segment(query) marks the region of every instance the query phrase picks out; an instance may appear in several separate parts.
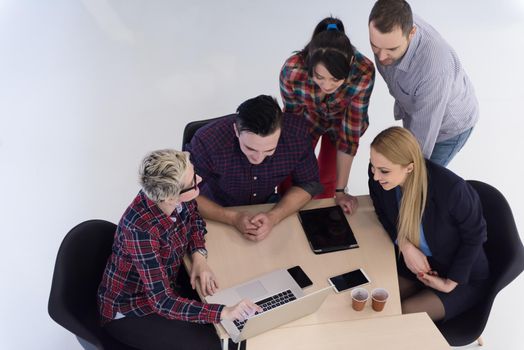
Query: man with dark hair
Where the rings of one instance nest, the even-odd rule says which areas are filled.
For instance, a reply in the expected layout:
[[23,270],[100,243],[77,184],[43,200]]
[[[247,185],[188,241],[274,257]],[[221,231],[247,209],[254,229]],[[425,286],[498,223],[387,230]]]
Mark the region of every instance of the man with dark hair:
[[[197,199],[199,210],[203,217],[234,226],[248,239],[256,241],[264,239],[269,233],[274,225],[301,208],[314,196],[321,192],[317,162],[311,144],[308,123],[302,118],[287,114],[283,114],[275,99],[264,94],[244,102],[238,107],[236,115],[228,116],[213,122],[198,130],[185,148],[191,155],[197,173],[203,178],[200,194]],[[279,201],[270,211],[252,214],[227,207],[275,202]],[[275,188],[290,175],[293,185],[280,199]]]
[[378,0],[372,8],[369,18],[369,27],[370,43],[375,56],[376,67],[386,82],[391,95],[395,98],[394,113],[395,120],[403,120],[403,125],[413,133],[420,144],[425,157],[445,167],[464,145],[479,117],[479,109],[473,86],[462,66],[456,53],[435,29],[418,17],[413,15],[410,5],[405,0]]

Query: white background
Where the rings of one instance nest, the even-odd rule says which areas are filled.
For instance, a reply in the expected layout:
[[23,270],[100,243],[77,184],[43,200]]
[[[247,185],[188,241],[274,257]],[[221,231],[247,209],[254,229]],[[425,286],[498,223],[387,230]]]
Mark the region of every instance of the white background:
[[[354,45],[368,57],[372,57],[368,41],[367,18],[373,2],[364,0],[284,1],[271,0],[250,2],[244,0],[214,1],[64,0],[60,1],[0,0],[0,182],[2,187],[0,234],[0,349],[80,349],[73,335],[54,323],[47,314],[47,301],[55,258],[60,242],[71,227],[87,219],[100,218],[116,222],[138,190],[136,173],[139,162],[146,152],[165,147],[180,148],[183,127],[187,122],[232,113],[243,100],[262,93],[279,96],[278,75],[281,65],[288,56],[305,45],[318,21],[331,14],[341,18]],[[413,9],[435,27],[455,48],[475,86],[481,106],[481,118],[468,143],[449,167],[466,179],[478,179],[494,185],[504,193],[511,205],[522,236],[524,231],[523,166],[524,126],[521,104],[523,98],[524,0],[476,1],[433,1],[411,0]],[[498,295],[484,334],[487,349],[516,349],[523,330],[524,283],[522,276]],[[367,194],[366,173],[370,141],[381,130],[393,124],[392,101],[378,72],[369,110],[370,127],[364,136],[351,173],[350,188],[353,194]]]

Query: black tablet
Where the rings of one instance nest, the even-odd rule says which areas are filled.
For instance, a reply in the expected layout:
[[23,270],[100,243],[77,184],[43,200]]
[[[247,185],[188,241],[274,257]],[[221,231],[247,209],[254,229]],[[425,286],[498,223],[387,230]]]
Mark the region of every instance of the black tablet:
[[335,251],[354,248],[358,248],[358,244],[342,209],[338,205],[336,206],[306,210],[300,210],[298,213],[299,218],[310,245],[314,253],[319,254]]

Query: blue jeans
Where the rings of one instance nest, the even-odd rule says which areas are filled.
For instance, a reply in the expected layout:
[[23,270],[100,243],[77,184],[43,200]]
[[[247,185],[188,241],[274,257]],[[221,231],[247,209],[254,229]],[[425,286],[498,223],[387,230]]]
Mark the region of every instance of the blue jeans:
[[436,143],[433,150],[431,155],[430,160],[437,164],[444,166],[447,166],[453,158],[461,149],[464,145],[468,139],[473,129],[472,127],[464,132],[456,136],[444,141]]

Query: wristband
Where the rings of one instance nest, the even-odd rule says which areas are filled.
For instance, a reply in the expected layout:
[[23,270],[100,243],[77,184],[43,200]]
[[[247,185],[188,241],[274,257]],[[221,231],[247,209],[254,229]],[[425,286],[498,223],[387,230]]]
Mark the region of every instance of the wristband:
[[336,191],[334,192],[338,192],[341,193],[339,192],[346,193],[346,188],[338,188],[334,190]]
[[204,248],[197,248],[194,252],[194,253],[198,253],[202,255],[207,261],[208,254],[207,250]]

